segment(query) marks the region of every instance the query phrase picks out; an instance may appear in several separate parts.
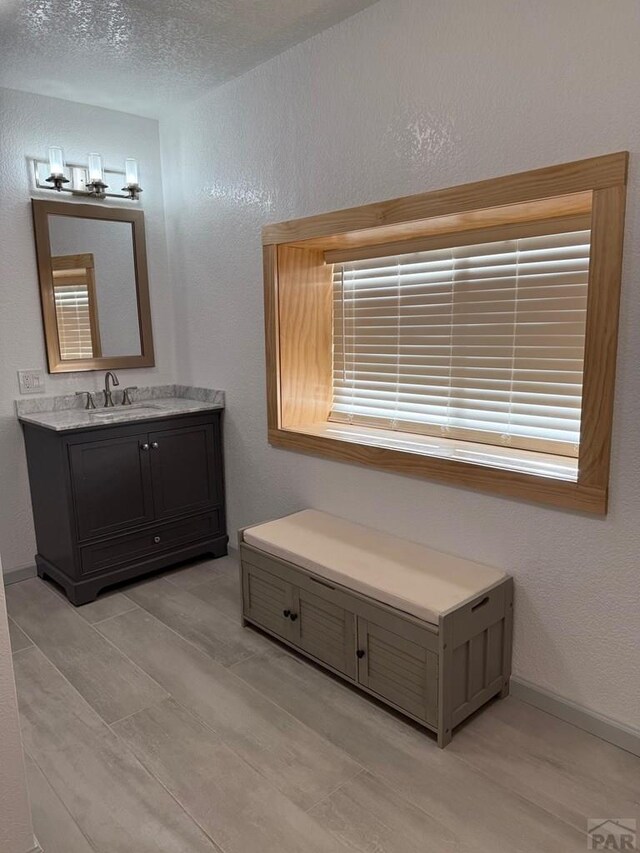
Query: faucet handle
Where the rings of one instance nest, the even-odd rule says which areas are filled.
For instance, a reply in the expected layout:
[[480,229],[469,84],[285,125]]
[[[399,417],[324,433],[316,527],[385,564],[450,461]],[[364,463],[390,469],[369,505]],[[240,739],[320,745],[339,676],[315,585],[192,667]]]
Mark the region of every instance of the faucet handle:
[[121,405],[131,405],[132,403],[129,392],[137,390],[138,386],[130,386],[125,388],[123,392],[123,397]]
[[86,395],[86,399],[85,408],[87,410],[92,410],[96,408],[95,404],[93,400],[92,393],[89,391],[76,391],[76,396]]

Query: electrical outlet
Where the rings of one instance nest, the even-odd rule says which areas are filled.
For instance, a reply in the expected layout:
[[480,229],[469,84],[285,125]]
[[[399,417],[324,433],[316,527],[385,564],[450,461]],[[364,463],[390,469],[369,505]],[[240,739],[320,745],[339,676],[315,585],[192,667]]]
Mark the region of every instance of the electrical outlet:
[[18,375],[19,389],[21,394],[35,394],[44,393],[44,378],[42,370],[19,370]]

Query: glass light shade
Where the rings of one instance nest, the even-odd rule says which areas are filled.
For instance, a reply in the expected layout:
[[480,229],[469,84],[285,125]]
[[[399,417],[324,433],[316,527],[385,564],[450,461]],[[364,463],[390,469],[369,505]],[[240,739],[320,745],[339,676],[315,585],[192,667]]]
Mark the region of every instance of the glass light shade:
[[88,156],[88,163],[89,181],[92,182],[98,181],[103,182],[103,168],[101,155],[96,153],[90,153]]
[[64,174],[64,157],[62,148],[56,146],[52,146],[48,148],[49,160],[49,171],[51,176],[56,177],[62,177]]
[[137,186],[139,185],[138,164],[136,159],[130,158],[125,159],[125,183],[127,187]]

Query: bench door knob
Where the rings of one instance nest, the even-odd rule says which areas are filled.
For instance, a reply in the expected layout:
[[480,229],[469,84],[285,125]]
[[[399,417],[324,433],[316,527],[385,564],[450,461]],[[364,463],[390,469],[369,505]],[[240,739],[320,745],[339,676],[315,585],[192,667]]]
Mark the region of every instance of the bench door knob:
[[285,609],[284,611],[283,609],[283,615],[286,619],[287,618],[290,616],[290,611],[289,609]]
[[361,649],[358,649],[356,652],[357,657],[360,659],[362,659],[365,655],[365,650]]
[[291,613],[289,618],[290,618],[292,622],[297,620],[298,616],[298,614],[296,613]]

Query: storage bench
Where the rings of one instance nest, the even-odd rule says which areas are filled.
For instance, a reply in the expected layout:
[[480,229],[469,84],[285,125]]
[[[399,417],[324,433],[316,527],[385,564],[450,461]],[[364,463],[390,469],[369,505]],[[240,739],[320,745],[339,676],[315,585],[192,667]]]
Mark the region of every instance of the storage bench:
[[267,632],[436,733],[440,748],[450,742],[454,727],[497,694],[507,695],[509,688],[513,610],[512,579],[495,568],[458,558],[311,509],[239,531],[243,620]]

